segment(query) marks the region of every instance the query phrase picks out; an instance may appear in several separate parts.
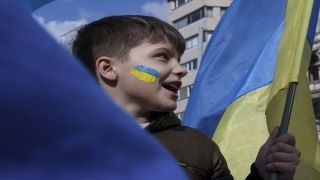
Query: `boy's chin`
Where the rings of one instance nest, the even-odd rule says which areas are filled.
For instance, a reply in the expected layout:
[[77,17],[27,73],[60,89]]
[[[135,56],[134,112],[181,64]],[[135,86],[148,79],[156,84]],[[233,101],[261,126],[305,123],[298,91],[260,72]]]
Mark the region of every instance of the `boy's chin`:
[[177,106],[177,104],[174,105],[161,108],[163,109],[163,112],[171,112],[175,110],[176,110]]
[[165,101],[161,102],[157,103],[159,104],[154,104],[152,111],[159,112],[174,112],[172,111],[176,110],[177,106],[177,103],[173,101]]

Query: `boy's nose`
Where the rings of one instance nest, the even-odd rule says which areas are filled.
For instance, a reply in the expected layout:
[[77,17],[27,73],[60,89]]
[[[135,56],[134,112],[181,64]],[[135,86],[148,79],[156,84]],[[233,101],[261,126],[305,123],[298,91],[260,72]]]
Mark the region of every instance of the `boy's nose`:
[[177,65],[175,69],[174,68],[173,73],[180,77],[180,78],[184,77],[188,73],[186,69],[182,67],[178,62]]

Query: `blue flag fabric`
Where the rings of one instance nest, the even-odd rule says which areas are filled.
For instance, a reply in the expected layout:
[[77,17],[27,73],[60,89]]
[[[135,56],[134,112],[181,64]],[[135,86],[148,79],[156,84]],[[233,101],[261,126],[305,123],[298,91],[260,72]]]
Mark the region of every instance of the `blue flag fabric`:
[[[286,0],[278,0],[275,6],[275,2],[257,1],[251,0],[245,3],[246,8],[241,8],[235,5],[240,3],[240,1],[235,0],[229,7],[216,28],[202,58],[201,63],[184,116],[183,124],[200,129],[211,138],[226,109],[234,100],[247,93],[271,82],[273,78],[273,74],[274,64],[276,57],[280,35],[274,33],[275,29],[281,30],[285,13],[283,10],[286,4]],[[260,60],[261,63],[253,63],[261,53],[268,54],[273,62]],[[273,43],[269,45],[268,53],[261,51],[268,42]],[[253,77],[247,71],[252,71],[257,72]],[[271,69],[265,72],[259,73],[260,69]],[[270,28],[266,28],[263,24],[267,24]],[[232,52],[224,50],[232,48]],[[260,8],[255,8],[261,2]],[[243,11],[248,11],[246,15]],[[243,22],[253,22],[243,24]],[[245,83],[246,81],[251,83]]]
[[0,138],[0,179],[121,179],[187,179],[187,178],[174,159],[156,140],[138,126],[136,122],[109,99],[88,71],[78,61],[65,51],[34,21],[25,5],[16,0],[1,0],[0,5]]

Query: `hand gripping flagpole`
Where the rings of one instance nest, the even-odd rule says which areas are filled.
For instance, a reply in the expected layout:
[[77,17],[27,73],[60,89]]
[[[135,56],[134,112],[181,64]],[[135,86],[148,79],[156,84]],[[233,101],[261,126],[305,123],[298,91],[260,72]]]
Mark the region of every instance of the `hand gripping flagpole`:
[[[291,82],[290,81],[288,90],[285,104],[283,114],[281,123],[278,135],[278,137],[287,133],[290,120],[291,113],[293,105],[295,93],[296,92],[297,82]],[[279,172],[271,172],[270,175],[269,180],[278,180],[278,178]]]

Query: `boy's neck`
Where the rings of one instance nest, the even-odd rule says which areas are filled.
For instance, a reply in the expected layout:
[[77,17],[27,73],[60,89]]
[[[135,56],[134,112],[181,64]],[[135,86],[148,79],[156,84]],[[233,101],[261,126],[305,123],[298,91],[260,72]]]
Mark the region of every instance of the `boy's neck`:
[[151,112],[143,113],[142,113],[138,111],[133,110],[135,109],[129,108],[124,108],[130,115],[134,117],[139,124],[146,123],[148,123],[150,119],[151,116]]
[[140,117],[136,118],[136,119],[139,124],[148,123],[149,121],[149,117],[148,119],[143,117]]
[[106,85],[104,81],[98,76],[98,81],[99,83],[108,95],[121,107],[128,113],[133,117],[134,117],[139,124],[146,123],[148,123],[150,120],[151,115],[151,111],[146,111],[140,104],[136,102],[136,100],[128,98],[123,98],[126,97],[126,92],[123,92],[117,88],[115,88],[110,85]]
[[117,104],[121,107],[128,113],[133,117],[134,117],[139,124],[146,123],[148,123],[150,120],[151,115],[151,111],[143,111],[140,106],[137,106],[137,104],[131,104],[127,102],[122,102],[116,101]]

